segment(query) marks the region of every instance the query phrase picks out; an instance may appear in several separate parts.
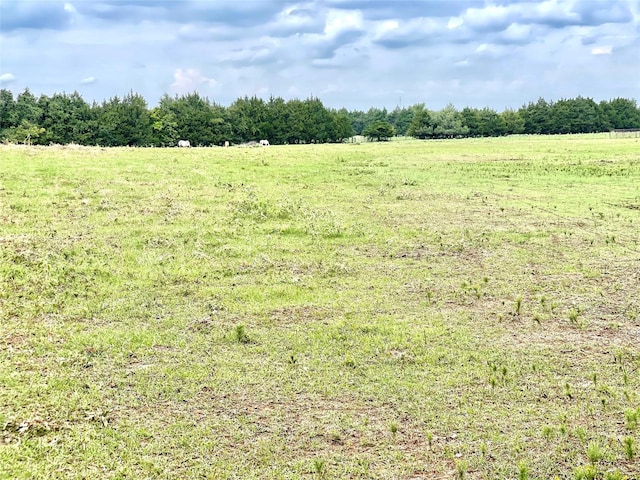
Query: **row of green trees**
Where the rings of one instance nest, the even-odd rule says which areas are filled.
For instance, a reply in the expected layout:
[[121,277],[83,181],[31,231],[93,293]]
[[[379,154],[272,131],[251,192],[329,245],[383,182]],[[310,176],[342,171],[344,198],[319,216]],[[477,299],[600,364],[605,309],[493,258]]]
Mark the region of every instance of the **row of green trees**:
[[3,89],[0,93],[0,137],[3,141],[49,145],[74,143],[86,145],[121,146],[175,146],[180,139],[189,139],[192,145],[222,145],[227,141],[235,144],[266,139],[275,144],[339,142],[353,135],[353,130],[345,113],[327,109],[318,98],[285,101],[281,98],[271,98],[267,101],[254,97],[238,98],[230,107],[224,107],[194,93],[178,97],[163,96],[157,107],[149,109],[144,98],[132,92],[122,98],[115,97],[101,103],[88,104],[78,93],[35,96],[27,89],[14,98],[10,91]]
[[77,93],[57,93],[50,97],[42,94],[38,99],[27,89],[14,97],[11,91],[2,88],[0,92],[0,140],[18,143],[103,145],[108,146],[175,146],[179,139],[189,139],[192,145],[222,145],[227,141],[236,144],[266,139],[275,144],[339,142],[356,134],[382,141],[396,135],[407,135],[422,139],[474,136],[498,136],[510,134],[554,134],[599,132],[614,129],[640,128],[640,111],[635,100],[621,98],[597,103],[593,99],[580,97],[550,102],[540,99],[516,110],[508,109],[500,113],[490,108],[479,109],[466,107],[460,111],[450,104],[438,111],[429,110],[422,104],[392,110],[372,108],[365,112],[327,109],[318,98],[286,100],[273,97],[266,101],[256,97],[239,98],[227,108],[195,93],[172,97],[164,94],[157,107],[150,109],[142,96],[132,92],[122,98],[116,97],[97,103],[89,104]]
[[633,129],[640,128],[640,111],[635,100],[620,98],[598,103],[589,98],[578,97],[573,99],[563,99],[556,102],[548,102],[542,98],[523,106],[519,110],[508,109],[500,113],[490,108],[479,109],[466,107],[460,111],[450,104],[438,111],[428,110],[423,103],[405,108],[397,108],[390,112],[385,109],[371,108],[367,112],[359,111],[345,112],[351,122],[356,134],[376,138],[395,135],[406,135],[418,138],[434,138],[498,136],[512,134],[548,134],[591,133],[607,131],[614,129]]

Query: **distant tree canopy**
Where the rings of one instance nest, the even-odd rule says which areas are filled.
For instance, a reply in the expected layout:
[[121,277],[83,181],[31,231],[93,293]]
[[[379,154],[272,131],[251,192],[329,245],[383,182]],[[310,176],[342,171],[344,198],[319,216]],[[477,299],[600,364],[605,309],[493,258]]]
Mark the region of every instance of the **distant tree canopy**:
[[195,93],[172,97],[164,95],[157,106],[150,109],[142,96],[132,92],[121,98],[116,96],[100,103],[89,104],[77,93],[57,93],[50,97],[42,95],[37,99],[28,88],[15,97],[10,90],[0,89],[0,140],[18,143],[103,145],[108,146],[175,146],[180,139],[187,139],[195,146],[223,145],[227,141],[237,144],[266,138],[273,144],[340,142],[356,134],[382,141],[396,135],[409,135],[419,139],[498,136],[512,134],[552,134],[600,132],[615,129],[640,129],[640,109],[635,100],[622,98],[596,103],[593,99],[580,97],[549,102],[541,98],[516,110],[508,109],[500,113],[490,108],[464,108],[460,111],[450,104],[438,111],[430,110],[422,104],[389,110],[371,107],[367,112],[327,109],[318,98],[285,100],[279,97],[271,97],[266,101],[255,96],[239,98],[227,108]]
[[74,143],[86,145],[121,146],[175,146],[180,139],[187,139],[195,146],[225,145],[226,140],[235,144],[266,139],[272,144],[340,142],[354,134],[346,109],[339,111],[327,109],[318,98],[285,101],[281,98],[271,98],[267,101],[254,97],[239,98],[228,107],[221,106],[196,93],[172,97],[164,95],[156,107],[149,109],[146,100],[138,94],[131,92],[122,98],[114,97],[101,103],[87,104],[78,93],[36,97],[27,89],[15,98],[9,90],[2,89],[0,93],[0,140],[19,143],[48,144],[61,144]]
[[370,139],[374,139],[378,141],[387,141],[396,134],[396,130],[392,124],[386,121],[382,120],[377,120],[371,124],[363,130],[363,135]]
[[548,102],[541,98],[537,102],[524,105],[519,110],[507,109],[500,113],[490,108],[481,109],[466,107],[459,111],[451,104],[439,111],[429,110],[422,104],[396,109],[384,116],[386,110],[371,109],[367,112],[357,111],[347,113],[356,134],[363,134],[376,121],[386,121],[395,127],[397,135],[406,135],[421,139],[440,138],[500,136],[511,134],[552,134],[601,132],[613,129],[625,129],[640,128],[640,110],[635,100],[621,98],[597,103],[591,98],[578,97],[574,99],[563,99],[556,102]]
[[424,104],[419,104],[414,109],[411,115],[412,119],[406,131],[407,135],[422,139],[432,136],[434,132],[434,124],[431,115],[428,110],[425,109]]

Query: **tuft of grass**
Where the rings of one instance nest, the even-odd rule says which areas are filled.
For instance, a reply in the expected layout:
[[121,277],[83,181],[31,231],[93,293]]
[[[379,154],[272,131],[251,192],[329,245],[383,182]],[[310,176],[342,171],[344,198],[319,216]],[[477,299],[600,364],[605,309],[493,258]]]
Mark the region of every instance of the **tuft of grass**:
[[565,382],[564,389],[564,395],[570,399],[574,398],[573,397],[571,385],[567,382]]
[[455,462],[456,474],[456,478],[459,480],[464,480],[465,477],[469,467],[467,461],[463,460],[459,460]]
[[579,317],[580,313],[579,309],[575,308],[574,308],[569,311],[568,316],[569,320],[572,325],[579,326],[578,319],[578,315]]
[[237,325],[234,329],[234,338],[238,343],[245,344],[252,342],[247,333],[244,325]]
[[554,438],[555,434],[554,428],[553,427],[549,425],[545,425],[542,430],[542,434],[544,438],[548,441],[550,441]]
[[605,472],[604,476],[604,480],[629,480],[629,477],[625,476],[623,473],[618,470],[615,470],[611,471]]
[[580,442],[580,443],[584,444],[586,442],[587,434],[586,429],[583,427],[578,427],[575,432],[577,437]]
[[599,442],[595,441],[591,441],[586,448],[586,454],[588,459],[590,463],[594,465],[598,463],[602,458],[604,454],[603,450]]
[[522,297],[517,297],[515,304],[515,310],[514,312],[516,316],[520,316],[522,308],[522,304],[523,300]]
[[529,478],[529,469],[526,463],[524,462],[520,462],[518,466],[518,480],[528,480]]
[[431,305],[433,302],[433,293],[429,288],[426,292],[427,300],[429,305]]
[[628,430],[633,431],[637,429],[638,425],[638,421],[640,417],[640,408],[638,409],[625,409],[625,426]]
[[355,360],[352,355],[348,354],[347,354],[345,359],[344,361],[344,365],[349,368],[354,369],[352,368],[356,368],[357,364]]
[[628,436],[624,438],[623,443],[625,456],[627,460],[632,461],[634,458],[636,453],[635,450],[634,443],[635,441],[633,437],[629,436]]
[[578,467],[574,471],[574,476],[575,480],[595,480],[597,476],[597,468],[593,465],[587,465]]
[[314,472],[320,477],[324,477],[326,473],[326,461],[323,459],[319,459],[315,458],[313,462]]

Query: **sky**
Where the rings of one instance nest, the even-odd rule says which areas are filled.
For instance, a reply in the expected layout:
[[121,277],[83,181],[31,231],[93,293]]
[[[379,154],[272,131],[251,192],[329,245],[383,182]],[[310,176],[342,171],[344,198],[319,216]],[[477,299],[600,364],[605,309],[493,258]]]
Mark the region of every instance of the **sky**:
[[422,103],[434,111],[451,103],[457,107],[490,107],[498,111],[521,106],[542,97],[549,101],[581,96],[600,101],[620,97],[640,100],[640,0],[553,0],[531,1],[501,0],[99,0],[0,0],[0,87],[9,89],[16,95],[27,87],[36,95],[78,91],[90,103],[133,92],[142,94],[152,108],[164,94],[179,95],[195,92],[226,107],[239,97],[319,98],[327,107],[366,110],[371,107],[392,109]]

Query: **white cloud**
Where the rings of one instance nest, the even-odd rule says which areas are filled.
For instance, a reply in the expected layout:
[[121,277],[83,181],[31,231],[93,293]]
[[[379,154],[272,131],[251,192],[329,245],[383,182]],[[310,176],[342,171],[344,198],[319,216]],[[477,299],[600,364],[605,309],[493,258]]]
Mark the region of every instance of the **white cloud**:
[[362,13],[359,11],[348,11],[332,10],[328,12],[324,32],[327,35],[333,37],[339,35],[342,31],[357,30],[362,30],[363,22]]
[[447,27],[450,29],[454,29],[460,27],[464,22],[462,18],[460,17],[452,17],[448,22]]
[[591,54],[594,55],[608,55],[612,53],[612,51],[613,47],[611,45],[608,45],[604,46],[596,47],[591,50]]
[[526,43],[532,38],[531,31],[532,29],[530,25],[522,25],[517,23],[513,23],[503,32],[502,37],[504,40],[513,43]]
[[490,59],[495,60],[503,60],[505,53],[505,47],[497,44],[493,44],[483,43],[476,48],[475,53],[486,60]]
[[14,75],[10,73],[8,73],[0,75],[0,84],[8,84],[14,81],[15,80],[15,76]]
[[377,32],[379,33],[383,33],[391,31],[396,30],[399,28],[399,22],[396,20],[386,20],[377,23]]
[[511,22],[510,18],[514,15],[513,11],[515,6],[507,7],[490,5],[483,8],[470,8],[466,13],[463,20],[465,24],[469,25],[473,28],[481,30],[500,30],[505,27]]
[[212,87],[216,85],[217,83],[215,79],[204,76],[198,69],[190,69],[184,70],[179,68],[174,71],[174,81],[171,85],[172,90],[177,93],[182,94],[191,93],[189,92],[197,91],[199,86],[207,86]]
[[323,24],[321,15],[318,15],[314,10],[313,5],[294,5],[296,6],[287,7],[276,16],[273,21],[266,25],[266,29],[272,35],[278,37],[288,36],[302,33],[321,32]]
[[95,77],[91,76],[84,78],[80,81],[81,84],[86,85],[95,83],[97,81]]
[[539,22],[559,25],[574,24],[579,23],[581,17],[576,12],[572,11],[573,3],[569,2],[560,2],[556,0],[548,0],[540,3],[534,7],[533,11],[529,12],[530,20],[534,22]]

